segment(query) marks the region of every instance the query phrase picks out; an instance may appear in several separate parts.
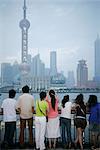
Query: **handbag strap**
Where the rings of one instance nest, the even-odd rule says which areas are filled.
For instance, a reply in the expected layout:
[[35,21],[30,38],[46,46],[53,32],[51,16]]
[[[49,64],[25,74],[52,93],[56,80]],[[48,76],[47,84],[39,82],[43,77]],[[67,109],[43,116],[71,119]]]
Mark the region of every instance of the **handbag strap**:
[[80,104],[79,107],[82,113],[85,115],[85,114],[84,110],[80,107]]
[[39,104],[39,100],[38,103],[38,107],[41,113],[45,116],[47,115],[41,110]]
[[82,113],[85,115],[85,113],[83,109],[81,108],[80,108]]

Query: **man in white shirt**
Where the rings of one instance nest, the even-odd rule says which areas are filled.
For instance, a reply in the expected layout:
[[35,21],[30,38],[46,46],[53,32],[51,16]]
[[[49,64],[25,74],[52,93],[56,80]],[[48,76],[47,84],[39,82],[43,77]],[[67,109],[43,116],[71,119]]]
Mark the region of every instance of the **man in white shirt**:
[[3,119],[5,123],[5,127],[4,142],[4,146],[6,147],[13,146],[13,141],[14,133],[16,129],[16,100],[14,99],[16,92],[16,91],[12,89],[10,90],[9,91],[9,98],[4,99],[2,104],[1,107],[1,108],[3,112]]
[[29,93],[29,88],[27,85],[23,87],[22,90],[23,94],[18,98],[18,101],[16,107],[19,111],[20,113],[20,135],[19,139],[20,147],[23,148],[24,146],[24,130],[26,127],[26,122],[28,122],[29,136],[29,145],[32,146],[33,144],[33,130],[32,132],[33,126],[33,120],[34,104],[34,100],[32,95],[30,94]]

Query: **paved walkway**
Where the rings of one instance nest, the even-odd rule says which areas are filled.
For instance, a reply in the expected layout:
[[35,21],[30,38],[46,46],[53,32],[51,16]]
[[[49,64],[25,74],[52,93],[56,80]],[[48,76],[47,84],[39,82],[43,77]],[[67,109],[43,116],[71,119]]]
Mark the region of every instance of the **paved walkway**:
[[[33,147],[29,147],[28,144],[27,145],[26,143],[24,148],[20,148],[18,143],[14,146],[12,147],[14,148],[4,148],[4,145],[2,144],[0,144],[0,149],[3,150],[8,150],[6,149],[11,150],[9,149],[18,150],[22,149],[25,150],[37,150]],[[52,149],[47,148],[46,150],[64,150],[64,148],[62,148],[60,144],[56,146],[58,147],[55,149],[52,148]],[[84,145],[84,150],[91,150],[89,146],[90,145]],[[74,146],[72,144],[72,148],[70,149],[66,148],[66,150],[75,150]],[[80,148],[77,148],[77,150],[80,150]],[[99,148],[95,150],[100,150]]]

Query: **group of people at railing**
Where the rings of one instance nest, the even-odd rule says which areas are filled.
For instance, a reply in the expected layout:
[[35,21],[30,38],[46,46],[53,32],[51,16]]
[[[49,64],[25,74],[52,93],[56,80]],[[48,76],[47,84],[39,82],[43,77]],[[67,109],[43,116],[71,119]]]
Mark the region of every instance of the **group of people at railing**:
[[[87,109],[90,113],[89,118],[90,140],[90,142],[93,149],[97,146],[97,141],[100,140],[100,105],[97,101],[97,96],[95,95],[90,95],[86,106],[85,102],[84,104],[84,99],[83,94],[79,94],[75,99],[74,103],[72,103],[69,99],[69,95],[65,95],[62,100],[60,109],[61,113],[60,116],[60,120],[59,117],[59,111],[58,113],[59,105],[59,100],[54,90],[50,90],[47,94],[45,91],[40,92],[40,100],[36,100],[36,104],[34,106],[34,100],[33,96],[29,93],[29,88],[26,84],[22,89],[23,94],[19,97],[17,101],[15,99],[16,91],[12,88],[9,92],[9,98],[4,99],[2,105],[1,104],[1,109],[3,112],[4,119],[5,125],[4,144],[6,148],[13,145],[13,141],[14,133],[16,129],[16,110],[19,112],[20,116],[20,134],[19,138],[20,148],[24,148],[24,131],[26,127],[26,123],[27,123],[29,132],[29,146],[34,147],[33,136],[33,113],[35,112],[35,146],[37,150],[44,150],[45,148],[45,136],[48,140],[48,145],[49,149],[54,148],[55,150],[56,146],[57,138],[61,136],[62,142],[62,147],[65,148],[71,148],[72,144],[71,129],[71,111],[74,110],[75,112],[74,122],[76,129],[76,138],[74,142],[75,147],[77,147],[78,142],[79,143],[80,149],[83,150],[83,133],[86,127],[87,123],[86,115]],[[66,132],[67,134],[67,141],[66,138]],[[61,131],[60,129],[61,126]]]

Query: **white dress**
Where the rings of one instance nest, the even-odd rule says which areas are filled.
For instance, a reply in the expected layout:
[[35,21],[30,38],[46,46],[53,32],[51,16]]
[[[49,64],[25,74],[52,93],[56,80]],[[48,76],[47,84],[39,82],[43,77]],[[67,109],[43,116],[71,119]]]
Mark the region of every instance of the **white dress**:
[[47,124],[46,133],[46,137],[49,138],[56,138],[60,137],[60,126],[59,117],[55,117],[57,118],[49,118]]

